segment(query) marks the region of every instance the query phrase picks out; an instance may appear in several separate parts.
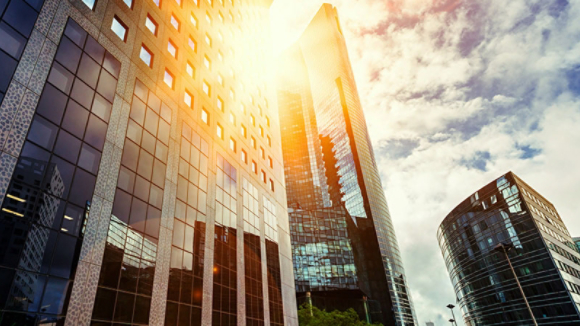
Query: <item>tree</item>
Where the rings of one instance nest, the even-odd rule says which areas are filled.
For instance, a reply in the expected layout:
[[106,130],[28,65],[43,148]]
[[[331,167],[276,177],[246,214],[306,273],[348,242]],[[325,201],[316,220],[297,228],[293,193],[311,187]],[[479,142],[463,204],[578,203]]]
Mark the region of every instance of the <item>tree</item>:
[[[300,306],[298,310],[299,326],[326,326],[330,325],[335,326],[363,326],[370,325],[365,321],[361,321],[357,313],[351,308],[345,311],[341,311],[335,310],[331,312],[327,312],[326,310],[321,310],[306,303]],[[373,324],[378,326],[382,326],[382,324]]]

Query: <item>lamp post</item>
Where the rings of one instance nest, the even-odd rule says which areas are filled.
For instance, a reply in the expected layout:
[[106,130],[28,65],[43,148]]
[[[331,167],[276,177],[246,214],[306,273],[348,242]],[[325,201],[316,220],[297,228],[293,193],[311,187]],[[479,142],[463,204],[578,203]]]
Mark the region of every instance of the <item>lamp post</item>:
[[494,249],[495,250],[503,252],[507,260],[514,277],[524,300],[530,315],[535,326],[539,326],[538,325],[532,311],[526,296],[520,283],[516,273],[514,269],[508,254],[508,252],[513,246],[510,242],[510,244],[499,243]]
[[457,322],[456,322],[453,310],[454,307],[455,309],[455,306],[451,304],[450,304],[445,307],[449,308],[451,310],[453,319],[448,320],[453,324],[454,322],[456,326],[457,326]]

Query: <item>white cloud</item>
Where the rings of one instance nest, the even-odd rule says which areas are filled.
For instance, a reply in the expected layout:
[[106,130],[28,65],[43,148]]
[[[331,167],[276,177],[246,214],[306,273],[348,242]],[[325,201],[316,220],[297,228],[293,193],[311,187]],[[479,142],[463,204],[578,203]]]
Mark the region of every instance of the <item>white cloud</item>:
[[[448,212],[472,193],[507,171],[513,171],[555,205],[572,235],[580,235],[580,219],[576,218],[578,196],[580,192],[580,148],[580,19],[580,1],[491,0],[483,3],[473,0],[339,0],[330,2],[338,7],[350,57],[378,162],[420,323],[432,320],[444,326],[450,317],[445,305],[454,301],[454,293],[436,239],[437,228]],[[297,38],[323,1],[313,0],[275,0],[272,10],[273,37],[277,53]]]

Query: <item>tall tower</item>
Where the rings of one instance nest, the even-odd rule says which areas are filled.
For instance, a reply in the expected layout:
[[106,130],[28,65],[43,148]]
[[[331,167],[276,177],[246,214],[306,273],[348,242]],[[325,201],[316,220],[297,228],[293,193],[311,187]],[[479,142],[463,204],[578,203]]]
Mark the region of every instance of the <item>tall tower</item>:
[[380,179],[347,51],[336,9],[325,3],[312,20],[298,41],[283,54],[278,74],[278,96],[292,241],[297,293],[301,301],[309,291],[314,303],[329,308],[355,308],[361,315],[388,325],[415,325],[416,321],[396,238]]
[[0,5],[0,249],[0,325],[182,325],[193,326],[208,325],[289,326],[298,325],[278,114],[270,83],[269,0],[1,0]]

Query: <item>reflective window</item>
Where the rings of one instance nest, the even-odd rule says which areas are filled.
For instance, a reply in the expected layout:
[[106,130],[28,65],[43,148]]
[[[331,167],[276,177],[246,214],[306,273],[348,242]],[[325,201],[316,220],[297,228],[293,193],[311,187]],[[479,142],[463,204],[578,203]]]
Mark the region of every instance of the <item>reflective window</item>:
[[187,91],[185,91],[184,96],[184,101],[187,106],[191,108],[193,108],[193,96]]
[[150,51],[146,46],[142,44],[140,51],[140,55],[139,56],[140,58],[147,66],[152,67],[153,59],[153,55]]
[[153,18],[149,15],[148,14],[145,21],[145,25],[151,32],[152,34],[156,36],[157,35],[157,31],[158,25]]
[[167,70],[165,70],[164,79],[164,83],[172,89],[174,88],[174,76]]
[[209,125],[209,114],[205,108],[202,108],[201,117],[202,121],[208,125]]
[[128,27],[116,16],[114,16],[112,22],[111,29],[119,38],[125,42],[126,40]]

